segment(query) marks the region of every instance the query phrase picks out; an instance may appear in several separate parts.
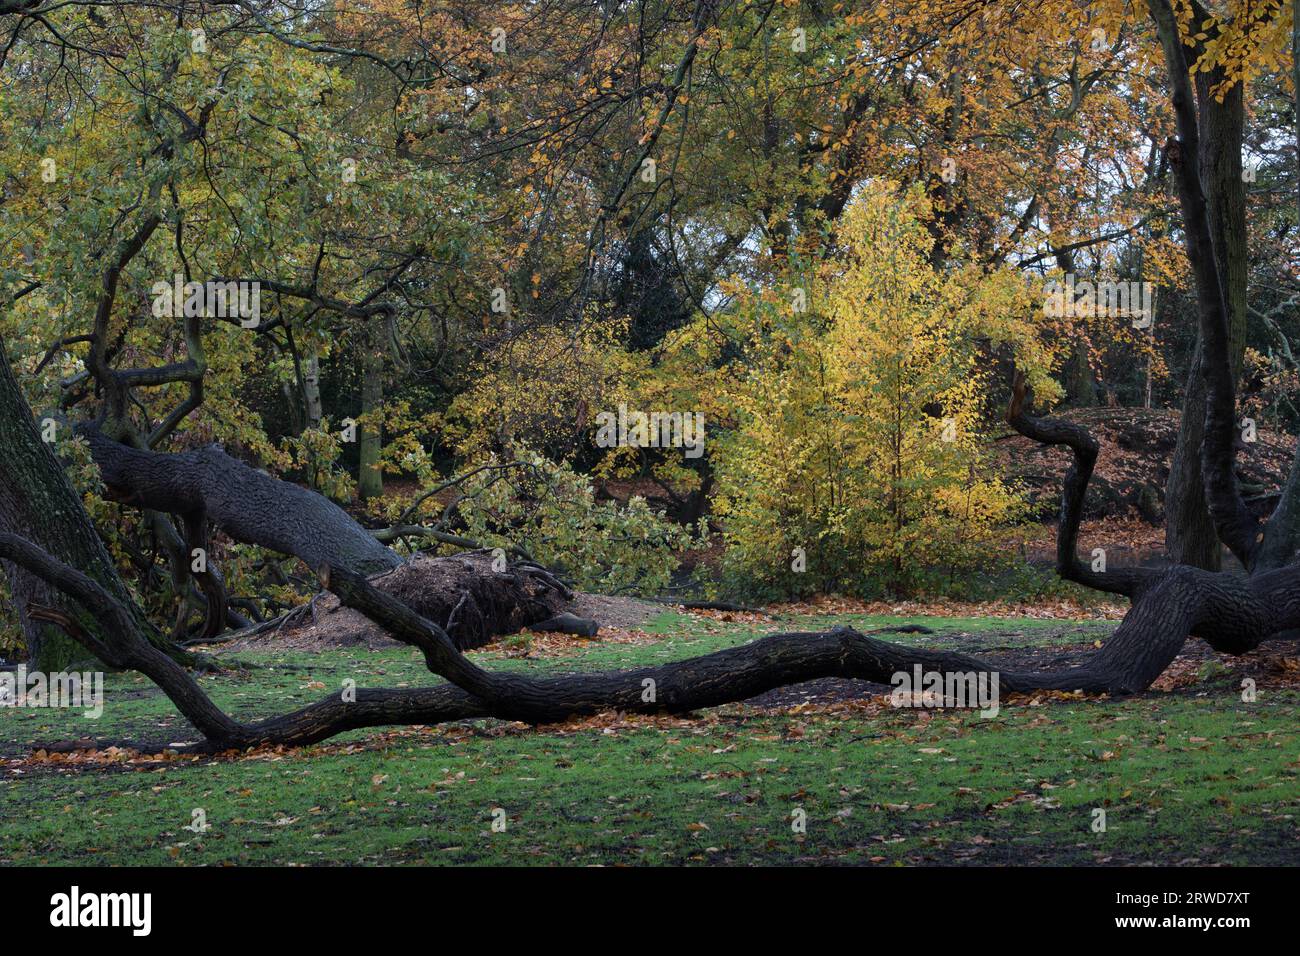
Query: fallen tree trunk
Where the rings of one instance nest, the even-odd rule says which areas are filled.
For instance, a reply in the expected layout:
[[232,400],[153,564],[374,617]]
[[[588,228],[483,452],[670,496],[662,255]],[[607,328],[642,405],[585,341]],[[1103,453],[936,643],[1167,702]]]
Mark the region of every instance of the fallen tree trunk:
[[391,570],[402,564],[402,557],[384,545],[328,498],[288,481],[280,480],[240,462],[215,445],[181,453],[160,453],[129,447],[93,429],[84,429],[85,436],[111,498],[140,507],[182,515],[200,514],[234,539],[298,557],[313,569],[327,562],[337,562],[365,574]]
[[337,693],[298,711],[251,724],[240,724],[218,709],[187,673],[130,630],[130,613],[93,581],[13,534],[0,534],[0,554],[70,594],[106,621],[113,636],[112,646],[100,649],[113,664],[134,667],[156,682],[205,738],[186,749],[208,752],[264,745],[302,746],[348,730],[389,724],[430,723],[486,716],[542,724],[607,710],[648,713],[681,713],[749,698],[778,687],[824,677],[856,678],[886,683],[918,666],[929,673],[997,676],[999,692],[1050,690],[1126,694],[1145,689],[1180,651],[1192,628],[1210,618],[1220,622],[1212,647],[1240,654],[1279,632],[1300,625],[1300,575],[1294,567],[1248,579],[1178,566],[1151,578],[1114,636],[1083,665],[1059,671],[1005,671],[968,655],[914,648],[876,639],[844,627],[821,633],[783,633],[697,658],[635,670],[545,678],[485,670],[463,656],[447,632],[348,569],[323,568],[322,581],[345,603],[383,626],[388,634],[423,651],[428,668],[451,683],[422,689],[357,689],[354,697]]

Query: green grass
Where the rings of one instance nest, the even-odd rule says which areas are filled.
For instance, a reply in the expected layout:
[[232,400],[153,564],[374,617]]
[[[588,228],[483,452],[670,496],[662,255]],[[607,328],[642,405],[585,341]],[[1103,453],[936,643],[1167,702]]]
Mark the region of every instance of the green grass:
[[[1191,688],[1122,701],[1058,700],[1004,708],[998,717],[868,707],[776,712],[731,705],[689,720],[598,721],[539,731],[492,721],[428,728],[357,732],[305,751],[240,758],[86,765],[14,762],[32,741],[101,737],[187,739],[187,726],[146,682],[125,674],[109,677],[105,715],[95,722],[67,712],[0,710],[0,752],[10,755],[0,783],[0,864],[350,864],[371,863],[476,864],[797,863],[1294,863],[1300,860],[1300,767],[1294,718],[1300,692],[1262,685],[1256,703],[1242,703],[1232,674],[1211,674]],[[413,686],[431,681],[417,653],[404,648],[316,653],[263,651],[238,655],[257,668],[202,679],[218,703],[245,719],[314,700],[349,676],[363,685]],[[487,666],[552,672],[639,665],[699,654],[754,638],[754,627],[663,614],[650,625],[663,641],[650,645],[582,644],[571,657],[517,661],[493,652],[477,655]],[[1016,619],[932,619],[933,635],[883,635],[891,639],[983,649],[1092,641],[1112,625]],[[902,620],[873,617],[848,621],[860,628],[882,627]],[[186,830],[198,808],[206,815],[207,831]],[[824,621],[782,620],[781,627],[816,628]],[[1106,809],[1106,832],[1092,832],[1097,808]],[[792,832],[794,811],[806,814],[806,834]],[[506,829],[492,830],[497,807]]]

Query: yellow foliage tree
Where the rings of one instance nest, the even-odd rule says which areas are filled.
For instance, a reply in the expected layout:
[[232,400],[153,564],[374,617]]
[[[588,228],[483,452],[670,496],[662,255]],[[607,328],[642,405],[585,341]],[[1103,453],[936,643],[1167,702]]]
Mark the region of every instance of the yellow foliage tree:
[[721,442],[719,515],[724,519],[729,573],[777,592],[835,591],[909,593],[923,587],[933,573],[987,564],[1000,529],[1021,512],[1020,496],[986,471],[980,447],[993,351],[1008,345],[1042,396],[1058,393],[1048,374],[1054,359],[1034,293],[1013,272],[936,271],[926,259],[933,238],[924,225],[930,210],[917,193],[900,202],[896,191],[882,184],[864,191],[846,213],[839,235],[842,252],[822,264],[814,290],[803,289],[807,311],[789,307],[798,295],[749,302],[755,322],[753,347],[761,358],[735,392],[738,427]]

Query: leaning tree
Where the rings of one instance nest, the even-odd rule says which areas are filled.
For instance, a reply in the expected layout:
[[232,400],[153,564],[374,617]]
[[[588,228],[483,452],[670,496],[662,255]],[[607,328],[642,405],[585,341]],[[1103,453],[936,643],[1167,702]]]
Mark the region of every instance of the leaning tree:
[[[1194,636],[1223,653],[1242,654],[1300,627],[1300,573],[1295,561],[1297,518],[1294,500],[1300,465],[1294,465],[1278,506],[1267,522],[1254,517],[1244,500],[1235,475],[1237,420],[1229,294],[1234,258],[1204,185],[1217,139],[1203,143],[1206,110],[1196,100],[1216,93],[1194,82],[1189,64],[1197,51],[1184,39],[1169,0],[1148,0],[1165,61],[1177,134],[1169,146],[1196,297],[1200,355],[1197,366],[1204,410],[1198,458],[1201,488],[1217,540],[1239,560],[1243,572],[1210,571],[1188,564],[1092,571],[1077,558],[1080,519],[1099,445],[1081,426],[1031,413],[1032,398],[1021,378],[1014,385],[1006,420],[1029,439],[1067,448],[1073,459],[1062,489],[1055,567],[1066,580],[1131,599],[1132,607],[1110,639],[1078,665],[1063,670],[1007,671],[967,655],[901,646],[843,627],[820,633],[780,633],[735,648],[656,667],[545,678],[482,669],[462,654],[467,609],[507,630],[562,609],[569,592],[527,560],[503,567],[473,555],[459,559],[432,601],[411,588],[408,565],[324,497],[256,471],[212,447],[172,455],[154,451],[148,442],[91,428],[84,432],[112,497],[178,520],[183,545],[202,546],[209,528],[304,559],[338,599],[423,653],[428,669],[445,682],[416,689],[361,688],[350,696],[332,695],[297,711],[252,723],[239,722],[215,706],[182,664],[160,646],[92,539],[94,530],[48,448],[39,448],[30,413],[5,367],[0,373],[0,401],[33,458],[0,499],[0,555],[30,581],[28,613],[59,628],[108,665],[138,670],[157,684],[203,737],[191,749],[216,750],[263,745],[304,745],[354,728],[487,717],[542,723],[604,710],[680,713],[744,699],[779,686],[824,677],[860,678],[885,683],[916,666],[939,673],[996,672],[1007,691],[1051,689],[1120,695],[1144,691]],[[203,387],[198,355],[160,370],[122,370],[96,364],[108,331],[97,329],[91,340],[91,370],[108,402],[125,402],[126,389],[163,380]],[[141,246],[128,239],[107,260],[99,306],[110,311],[118,273]],[[369,309],[384,304],[378,294],[338,308]],[[42,527],[52,507],[57,508],[59,534]],[[202,115],[182,124],[177,136],[202,128]],[[199,580],[198,585],[219,602],[217,582]],[[139,229],[158,228],[146,216]]]

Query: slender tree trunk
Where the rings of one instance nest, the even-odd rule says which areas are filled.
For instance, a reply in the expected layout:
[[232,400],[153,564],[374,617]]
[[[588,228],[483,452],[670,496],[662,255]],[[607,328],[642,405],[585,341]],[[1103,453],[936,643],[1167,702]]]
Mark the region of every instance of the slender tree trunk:
[[[1084,341],[1080,340],[1074,343],[1064,370],[1064,383],[1067,403],[1073,407],[1095,407],[1098,403],[1096,381],[1090,364],[1087,346]],[[1065,248],[1054,248],[1054,255],[1059,268],[1067,275],[1073,274],[1077,276],[1077,265],[1072,251]]]
[[359,429],[359,456],[358,489],[359,496],[364,500],[380,497],[383,492],[383,479],[379,461],[382,445],[382,432],[381,415],[383,403],[383,384],[384,354],[376,342],[369,342],[363,357],[363,378],[361,402],[362,424]]
[[1073,407],[1092,407],[1098,404],[1095,381],[1090,365],[1086,348],[1082,343],[1076,343],[1072,350],[1065,369],[1065,387],[1068,404]]
[[1264,537],[1257,560],[1257,567],[1261,570],[1280,568],[1295,561],[1300,543],[1300,443],[1298,443],[1286,481],[1282,489],[1279,501],[1265,528]]
[[320,389],[320,375],[319,346],[314,342],[308,342],[304,361],[303,384],[303,398],[307,428],[318,428],[323,416],[323,412]]
[[288,413],[290,433],[294,435],[301,435],[306,427],[306,422],[302,404],[291,382],[285,381],[281,383],[281,390]]
[[1198,338],[1192,367],[1188,377],[1179,432],[1166,487],[1166,549],[1172,562],[1216,571],[1220,566],[1221,548],[1205,497],[1200,461],[1200,448],[1204,438],[1205,395]]

